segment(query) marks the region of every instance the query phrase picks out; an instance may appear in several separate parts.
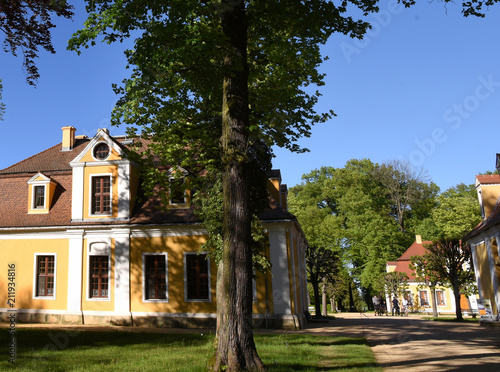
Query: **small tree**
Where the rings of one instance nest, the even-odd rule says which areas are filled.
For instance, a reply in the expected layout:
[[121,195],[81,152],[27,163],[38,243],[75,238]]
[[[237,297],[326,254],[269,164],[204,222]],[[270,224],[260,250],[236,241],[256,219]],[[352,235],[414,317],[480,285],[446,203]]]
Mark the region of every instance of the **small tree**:
[[437,269],[432,265],[437,262],[426,254],[422,256],[412,256],[410,259],[411,262],[409,266],[415,273],[415,278],[417,282],[424,283],[423,285],[419,285],[419,289],[426,286],[429,287],[431,294],[433,316],[436,317],[438,316],[437,308],[436,295],[436,288],[441,282],[440,277],[437,273]]
[[[407,274],[402,272],[393,271],[393,272],[386,273],[380,278],[387,294],[395,296],[399,298],[404,292],[408,287],[408,281],[409,279]],[[391,309],[392,311],[392,304]]]
[[442,283],[451,287],[454,292],[456,313],[457,320],[463,321],[460,302],[461,289],[470,286],[475,279],[471,264],[471,248],[469,243],[456,239],[444,239],[432,243],[431,245],[426,246],[428,253],[426,258],[429,266],[434,270],[436,277]]

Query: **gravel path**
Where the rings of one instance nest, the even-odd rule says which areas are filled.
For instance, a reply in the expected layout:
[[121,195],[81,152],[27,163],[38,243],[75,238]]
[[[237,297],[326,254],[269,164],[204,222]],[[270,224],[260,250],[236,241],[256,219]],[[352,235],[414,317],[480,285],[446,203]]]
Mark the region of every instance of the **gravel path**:
[[347,313],[335,315],[336,319],[325,323],[310,323],[308,329],[299,332],[308,332],[336,336],[354,336],[367,338],[381,367],[386,371],[400,370],[417,371],[479,371],[483,372],[500,371],[500,327],[483,326],[476,323],[464,323],[427,321],[418,316],[400,317],[376,317],[372,314]]

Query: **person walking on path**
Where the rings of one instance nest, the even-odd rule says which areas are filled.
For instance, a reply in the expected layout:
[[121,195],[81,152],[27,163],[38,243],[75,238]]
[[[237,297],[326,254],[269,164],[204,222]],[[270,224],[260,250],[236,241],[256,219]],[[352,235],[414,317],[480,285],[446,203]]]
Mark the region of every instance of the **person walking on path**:
[[374,306],[375,316],[377,316],[377,314],[380,310],[380,301],[377,295],[376,295],[372,298],[373,306]]
[[396,311],[397,316],[398,315],[400,315],[399,301],[398,301],[397,297],[394,297],[392,301],[393,306],[392,309],[392,315],[393,317]]

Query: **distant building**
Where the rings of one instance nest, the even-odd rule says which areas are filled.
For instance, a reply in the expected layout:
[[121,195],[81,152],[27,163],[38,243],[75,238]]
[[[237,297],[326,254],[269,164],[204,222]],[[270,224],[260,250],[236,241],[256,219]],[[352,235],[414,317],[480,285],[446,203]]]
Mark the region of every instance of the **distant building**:
[[[146,324],[161,326],[214,326],[216,318],[216,265],[206,252],[200,252],[200,248],[207,238],[207,231],[196,217],[190,203],[191,192],[187,187],[185,192],[171,192],[169,204],[163,209],[159,198],[138,198],[142,190],[137,166],[126,157],[131,142],[138,142],[145,146],[149,140],[113,137],[103,128],[93,138],[75,136],[76,128],[63,127],[63,142],[0,171],[0,261],[4,270],[0,278],[0,319],[5,321],[9,310],[7,264],[15,268],[15,303],[11,302],[18,311],[19,321],[29,322],[139,325]],[[270,206],[261,216],[269,237],[269,258],[272,264],[272,274],[265,275],[258,273],[254,282],[253,314],[255,326],[302,328],[307,310],[307,296],[305,258],[306,241],[297,219],[286,210],[286,185],[281,184],[281,173],[276,170],[271,172],[269,180]]]
[[[465,238],[472,245],[472,254],[476,279],[479,295],[479,307],[482,311],[482,320],[494,320],[499,321],[500,307],[500,253],[499,249],[500,235],[500,175],[478,175],[476,178],[476,187],[482,215],[482,220]],[[497,153],[497,168],[499,168],[499,161],[500,157]]]
[[[395,261],[386,263],[386,272],[399,272],[406,273],[409,279],[408,284],[408,288],[403,296],[412,301],[411,311],[418,312],[432,312],[431,292],[429,287],[424,283],[417,281],[414,270],[409,267],[411,262],[410,259],[413,256],[423,256],[427,251],[424,245],[433,243],[430,241],[422,241],[421,235],[417,235],[416,240],[405,252],[402,256]],[[455,299],[452,289],[445,287],[439,285],[436,289],[436,300],[438,313],[448,314],[455,314]],[[387,298],[388,308],[391,309],[391,294],[387,294]]]

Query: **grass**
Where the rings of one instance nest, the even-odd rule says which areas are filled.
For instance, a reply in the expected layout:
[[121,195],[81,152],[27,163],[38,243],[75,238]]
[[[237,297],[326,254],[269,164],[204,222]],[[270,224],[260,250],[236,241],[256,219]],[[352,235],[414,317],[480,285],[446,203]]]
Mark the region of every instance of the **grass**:
[[[85,331],[81,332],[70,332],[59,330],[17,329],[17,340],[16,361],[15,365],[9,363],[7,353],[2,351],[0,355],[0,371],[35,371],[164,371],[205,371],[208,359],[212,356],[213,334],[181,334],[125,332],[121,331],[109,332]],[[382,371],[365,339],[282,333],[271,335],[255,335],[255,340],[259,354],[268,371]],[[8,349],[9,336],[6,329],[0,329],[0,348]]]
[[427,320],[434,321],[453,322],[459,322],[478,323],[479,321],[479,317],[474,318],[472,317],[465,317],[464,316],[463,321],[458,321],[456,317],[445,317],[443,316],[439,317],[435,317],[430,316],[426,317],[422,317],[422,319]]

